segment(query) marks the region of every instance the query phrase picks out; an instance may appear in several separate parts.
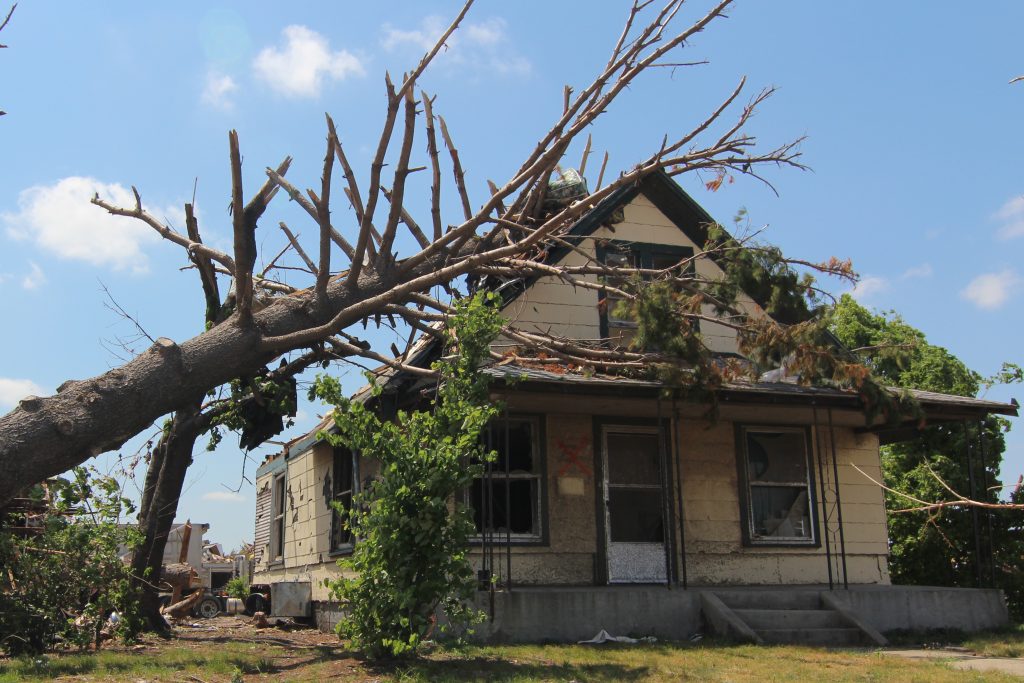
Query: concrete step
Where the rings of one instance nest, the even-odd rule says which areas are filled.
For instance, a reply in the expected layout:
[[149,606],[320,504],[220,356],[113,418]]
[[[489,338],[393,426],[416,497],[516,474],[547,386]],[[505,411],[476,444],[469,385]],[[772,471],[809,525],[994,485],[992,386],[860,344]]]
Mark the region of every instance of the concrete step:
[[814,645],[827,646],[856,646],[862,644],[861,631],[855,628],[784,628],[782,629],[758,629],[757,633],[766,643],[777,644]]
[[734,610],[740,609],[797,610],[816,610],[822,606],[819,591],[799,591],[765,590],[757,591],[729,590],[715,590],[715,594],[729,607]]
[[827,628],[842,628],[848,626],[838,613],[832,610],[814,609],[733,609],[734,613],[756,632],[765,629],[804,629]]

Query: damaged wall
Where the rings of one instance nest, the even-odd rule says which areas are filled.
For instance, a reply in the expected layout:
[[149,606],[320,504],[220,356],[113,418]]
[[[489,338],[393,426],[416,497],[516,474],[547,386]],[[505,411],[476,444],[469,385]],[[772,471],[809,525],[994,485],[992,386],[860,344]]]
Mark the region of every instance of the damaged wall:
[[[681,406],[676,428],[673,468],[680,467],[685,519],[685,559],[689,582],[694,585],[747,584],[825,584],[828,579],[824,542],[818,547],[743,546],[735,426],[810,425],[814,412],[804,407],[740,406],[723,405],[720,420],[713,425],[700,415],[700,406]],[[612,423],[617,418],[656,418],[658,405],[652,400],[537,394],[522,391],[495,398],[508,401],[510,415],[540,415],[544,426],[544,516],[546,542],[513,545],[512,577],[514,585],[592,585],[601,574],[598,515],[604,512],[597,504],[601,489],[593,439],[595,416]],[[329,550],[331,515],[328,503],[334,451],[324,443],[287,459],[288,476],[284,562],[277,566],[259,562],[254,581],[311,580],[314,600],[330,599],[321,581],[341,572]],[[853,468],[855,464],[872,478],[881,476],[877,437],[853,431],[863,420],[856,412],[834,414],[849,580],[855,584],[887,584],[887,531],[881,490]],[[501,534],[494,551],[495,571],[503,581],[507,569]],[[824,530],[819,481],[815,483],[820,537]],[[361,459],[359,479],[366,480],[376,465]],[[258,474],[257,491],[263,491],[274,474]],[[479,544],[470,553],[474,565],[479,567],[483,556]],[[815,433],[811,441],[827,440],[827,428]],[[671,418],[671,404],[662,403],[662,418]],[[838,559],[833,557],[834,576],[838,579]],[[673,497],[677,495],[674,469],[672,479]],[[811,474],[818,479],[816,463]],[[674,501],[673,517],[679,513]]]

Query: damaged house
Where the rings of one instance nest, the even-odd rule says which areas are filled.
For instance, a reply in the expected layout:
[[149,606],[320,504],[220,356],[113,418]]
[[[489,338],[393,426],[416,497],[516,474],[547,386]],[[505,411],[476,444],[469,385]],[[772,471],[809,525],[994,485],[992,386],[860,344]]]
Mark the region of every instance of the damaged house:
[[[474,510],[477,530],[472,556],[481,577],[480,606],[490,617],[477,631],[497,640],[578,640],[599,631],[680,639],[708,627],[752,640],[836,643],[882,642],[887,630],[935,628],[980,629],[1007,623],[1006,610],[999,590],[891,586],[888,571],[888,537],[881,481],[880,444],[914,437],[914,425],[868,425],[858,395],[843,390],[801,386],[783,376],[767,381],[728,384],[719,391],[718,419],[708,421],[706,404],[663,399],[657,382],[550,368],[516,366],[514,362],[490,366],[493,396],[507,407],[486,436],[499,457],[465,494]],[[333,500],[345,508],[374,475],[376,463],[318,439],[316,433],[332,424],[329,420],[267,459],[258,470],[254,583],[301,589],[303,614],[329,626],[339,615],[322,582],[340,571],[335,561],[352,550],[354,541],[329,506]],[[588,259],[662,269],[700,251],[712,219],[668,176],[660,172],[609,196],[577,221],[566,236],[575,247],[553,252],[550,261],[582,265]],[[633,322],[620,318],[597,291],[573,287],[552,276],[519,280],[506,296],[502,314],[528,330],[530,326],[574,339],[628,340]],[[988,414],[1017,415],[1016,405],[915,391],[928,422],[976,422]],[[390,371],[376,406],[381,412],[415,408],[422,399],[422,379]],[[727,358],[740,354],[734,329],[705,319],[699,332],[710,350]],[[410,362],[428,365],[440,350],[424,341]],[[696,259],[697,273],[711,278],[722,275],[712,259]],[[757,301],[747,296],[743,301],[749,315],[766,315]]]

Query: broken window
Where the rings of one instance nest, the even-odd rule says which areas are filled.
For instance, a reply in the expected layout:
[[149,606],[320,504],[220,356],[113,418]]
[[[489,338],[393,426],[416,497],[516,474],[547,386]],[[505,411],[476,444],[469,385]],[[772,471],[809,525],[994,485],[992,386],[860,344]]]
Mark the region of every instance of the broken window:
[[753,544],[816,544],[814,501],[807,435],[803,428],[742,428],[742,466],[745,482],[745,499],[746,539]]
[[330,551],[335,552],[351,549],[353,542],[353,535],[347,524],[349,514],[352,508],[353,499],[357,486],[357,472],[355,455],[347,448],[340,447],[334,449],[334,456],[332,480],[332,517]]
[[469,493],[469,502],[473,510],[477,533],[494,533],[503,538],[509,533],[514,540],[539,540],[542,534],[541,511],[541,489],[543,468],[542,455],[539,445],[539,422],[531,418],[510,418],[493,421],[485,432],[485,445],[498,453],[495,461],[486,465],[484,475],[475,479]]
[[270,557],[272,562],[283,561],[285,525],[286,494],[285,485],[285,475],[281,474],[274,478],[272,498],[272,507]]
[[[663,245],[618,241],[609,241],[599,244],[597,251],[598,260],[603,264],[613,268],[655,270],[666,270],[678,265],[685,259],[693,256],[693,248],[671,245]],[[632,316],[621,310],[619,305],[625,298],[612,292],[602,292],[599,304],[602,337],[609,340],[612,345],[626,347],[633,339],[637,325]],[[630,280],[628,276],[608,276],[603,279],[607,284],[620,289]],[[692,261],[687,267],[687,272],[692,272]],[[643,275],[644,279],[651,279],[651,275]]]

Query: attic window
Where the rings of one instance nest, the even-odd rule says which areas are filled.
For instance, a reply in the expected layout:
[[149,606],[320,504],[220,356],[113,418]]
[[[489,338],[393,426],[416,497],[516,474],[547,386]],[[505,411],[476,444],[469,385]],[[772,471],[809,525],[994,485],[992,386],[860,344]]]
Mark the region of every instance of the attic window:
[[[602,264],[615,268],[653,270],[665,270],[677,265],[685,259],[692,257],[694,253],[692,248],[674,245],[664,245],[612,240],[598,244],[597,257]],[[599,292],[599,304],[601,336],[614,346],[627,347],[634,336],[637,325],[633,318],[618,310],[619,304],[624,298],[611,292]],[[619,288],[628,281],[628,277],[608,276],[604,280],[607,284]]]
[[746,427],[741,429],[741,471],[744,490],[744,538],[750,545],[816,545],[816,517],[806,430],[799,428],[774,428]]

